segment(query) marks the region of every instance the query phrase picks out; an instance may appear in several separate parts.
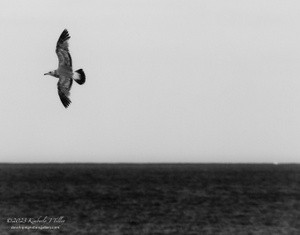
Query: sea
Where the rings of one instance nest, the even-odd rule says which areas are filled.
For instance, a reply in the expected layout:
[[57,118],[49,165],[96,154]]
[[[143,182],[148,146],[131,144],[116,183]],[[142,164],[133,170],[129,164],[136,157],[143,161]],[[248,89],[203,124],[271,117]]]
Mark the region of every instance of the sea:
[[68,234],[77,235],[86,234],[90,235],[121,234],[139,235],[144,234],[172,234],[176,235],[221,234],[231,235],[238,234],[278,234],[295,235],[300,234],[300,164],[294,164],[74,164],[8,164],[2,163],[0,167],[0,235],[29,234]]

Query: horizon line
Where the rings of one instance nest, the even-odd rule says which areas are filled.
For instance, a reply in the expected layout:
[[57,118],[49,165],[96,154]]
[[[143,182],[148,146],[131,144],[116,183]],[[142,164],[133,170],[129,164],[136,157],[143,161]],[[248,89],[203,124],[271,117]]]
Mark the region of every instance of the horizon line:
[[150,164],[148,165],[155,164],[203,164],[268,164],[275,165],[294,164],[300,164],[300,162],[0,162],[0,164],[116,164],[124,165],[126,164],[137,165]]

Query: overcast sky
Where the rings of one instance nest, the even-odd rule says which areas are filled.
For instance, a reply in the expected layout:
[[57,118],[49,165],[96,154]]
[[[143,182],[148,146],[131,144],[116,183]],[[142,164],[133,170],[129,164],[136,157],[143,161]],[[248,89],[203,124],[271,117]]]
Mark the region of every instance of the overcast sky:
[[[163,0],[45,1],[20,1],[9,0],[0,2],[0,52],[1,76],[0,109],[0,162],[202,162],[300,162],[300,2],[277,0],[201,0]],[[84,68],[87,79],[86,84],[80,86],[74,82],[71,92],[72,103],[68,109],[64,108],[59,99],[56,84],[58,79],[42,74],[57,68],[58,61],[55,52],[55,45],[60,34],[66,27],[71,35],[70,48],[74,69]]]

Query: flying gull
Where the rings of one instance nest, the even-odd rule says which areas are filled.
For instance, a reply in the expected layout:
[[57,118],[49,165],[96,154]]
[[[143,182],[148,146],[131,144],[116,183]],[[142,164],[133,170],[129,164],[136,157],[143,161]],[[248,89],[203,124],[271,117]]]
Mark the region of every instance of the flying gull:
[[73,72],[72,67],[72,59],[68,47],[68,41],[70,38],[68,31],[65,29],[61,34],[57,42],[56,47],[56,53],[58,57],[59,62],[58,69],[48,72],[43,75],[50,75],[59,78],[57,85],[58,90],[58,94],[63,105],[66,109],[70,105],[71,101],[69,98],[70,94],[70,90],[74,79],[80,85],[84,84],[86,79],[84,71],[80,69]]

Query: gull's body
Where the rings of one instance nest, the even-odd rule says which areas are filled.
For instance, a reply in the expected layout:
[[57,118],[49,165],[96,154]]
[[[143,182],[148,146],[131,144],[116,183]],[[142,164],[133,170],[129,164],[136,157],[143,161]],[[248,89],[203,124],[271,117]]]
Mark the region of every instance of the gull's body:
[[69,98],[70,94],[70,90],[72,86],[73,78],[77,83],[81,85],[85,83],[85,72],[81,69],[77,70],[73,73],[72,64],[72,59],[68,47],[68,41],[70,38],[68,31],[65,29],[60,36],[57,42],[56,47],[56,53],[58,57],[59,62],[58,69],[48,72],[43,75],[50,75],[59,78],[57,85],[58,90],[58,94],[63,105],[66,109],[70,105],[71,101]]

